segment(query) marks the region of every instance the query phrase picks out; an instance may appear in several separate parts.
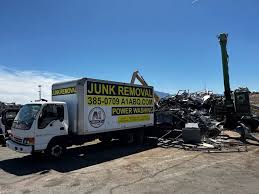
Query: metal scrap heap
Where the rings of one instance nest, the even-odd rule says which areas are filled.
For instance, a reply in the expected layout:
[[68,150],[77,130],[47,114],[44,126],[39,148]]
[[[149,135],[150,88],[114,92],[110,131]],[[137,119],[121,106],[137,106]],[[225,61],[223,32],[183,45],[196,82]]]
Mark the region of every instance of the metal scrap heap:
[[[165,142],[176,143],[179,147],[179,144],[184,145],[184,143],[201,144],[199,143],[211,143],[213,148],[217,147],[218,141],[215,140],[219,137],[223,130],[224,116],[224,97],[220,95],[213,94],[212,92],[202,92],[190,93],[184,89],[183,91],[179,91],[176,95],[170,96],[160,99],[156,108],[156,123],[157,127],[164,130],[165,134],[160,138],[160,144],[164,145]],[[242,131],[237,131],[244,135]]]
[[183,129],[186,123],[198,123],[199,128],[200,128],[203,135],[207,133],[212,129],[214,130],[216,129],[215,125],[222,121],[221,119],[217,120],[218,119],[214,116],[214,108],[215,104],[217,104],[222,101],[222,97],[214,94],[210,92],[190,93],[186,91],[179,91],[176,95],[167,97],[160,100],[156,109],[157,125],[165,126],[176,129]]

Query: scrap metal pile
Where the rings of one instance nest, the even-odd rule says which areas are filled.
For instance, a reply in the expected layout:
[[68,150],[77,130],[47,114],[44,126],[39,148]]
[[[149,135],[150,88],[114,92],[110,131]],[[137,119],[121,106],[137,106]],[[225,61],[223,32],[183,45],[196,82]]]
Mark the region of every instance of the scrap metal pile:
[[214,106],[220,104],[223,100],[223,96],[216,95],[210,92],[204,93],[206,92],[196,93],[189,93],[185,91],[182,92],[170,97],[162,98],[159,102],[156,108],[157,122],[158,126],[162,125],[164,128],[166,124],[170,128],[180,129],[184,128],[186,123],[198,123],[198,125],[201,130],[202,135],[206,134],[209,135],[213,135],[209,132],[215,131],[213,132],[218,131],[217,126],[222,120],[221,118],[217,118]]
[[21,105],[19,104],[13,103],[9,103],[1,102],[0,100],[0,116],[2,112],[7,109],[16,108],[21,108]]
[[[224,112],[224,96],[214,94],[211,92],[190,93],[186,91],[179,91],[176,95],[167,97],[160,99],[156,108],[156,124],[159,129],[164,129],[165,133],[159,140],[159,145],[165,147],[176,147],[196,149],[202,148],[209,149],[218,149],[222,150],[222,147],[226,147],[223,142],[221,136],[223,129],[224,116],[222,116]],[[235,143],[237,150],[241,150],[239,145],[243,145],[242,140]],[[242,134],[242,128],[247,127],[243,125],[239,127]]]

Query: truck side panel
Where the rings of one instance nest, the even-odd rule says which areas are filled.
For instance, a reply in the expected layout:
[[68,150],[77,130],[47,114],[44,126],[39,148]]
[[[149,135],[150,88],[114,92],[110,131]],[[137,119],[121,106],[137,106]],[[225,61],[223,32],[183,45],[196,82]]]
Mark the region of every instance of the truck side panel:
[[85,102],[84,119],[85,125],[85,134],[98,133],[100,132],[111,131],[149,126],[153,126],[154,122],[154,103],[153,96],[154,94],[153,87],[147,87],[115,82],[97,80],[91,79],[87,79],[84,86],[85,90]]

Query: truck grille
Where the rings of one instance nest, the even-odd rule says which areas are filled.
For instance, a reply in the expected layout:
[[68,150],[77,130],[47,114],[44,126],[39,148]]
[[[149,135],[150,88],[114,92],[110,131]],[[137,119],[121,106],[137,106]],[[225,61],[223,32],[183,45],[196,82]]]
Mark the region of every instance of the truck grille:
[[13,140],[18,143],[22,143],[22,139],[17,137],[13,136]]

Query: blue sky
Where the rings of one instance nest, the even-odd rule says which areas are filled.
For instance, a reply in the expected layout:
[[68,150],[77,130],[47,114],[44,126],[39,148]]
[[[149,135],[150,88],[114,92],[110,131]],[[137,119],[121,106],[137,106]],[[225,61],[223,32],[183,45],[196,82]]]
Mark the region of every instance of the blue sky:
[[259,64],[259,0],[253,0],[128,0],[22,0],[0,0],[0,64],[5,70],[18,72],[31,71],[48,74],[61,74],[68,77],[89,77],[101,79],[129,82],[133,71],[138,69],[149,84],[154,86],[156,90],[175,93],[178,89],[202,90],[205,86],[218,92],[223,92],[223,84],[220,47],[216,35],[221,32],[229,32],[229,37],[230,73],[231,85],[233,89],[239,86],[247,86],[252,90],[259,90],[258,80]]

